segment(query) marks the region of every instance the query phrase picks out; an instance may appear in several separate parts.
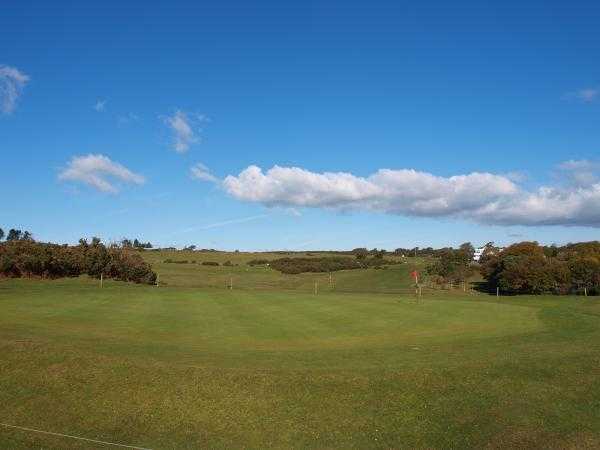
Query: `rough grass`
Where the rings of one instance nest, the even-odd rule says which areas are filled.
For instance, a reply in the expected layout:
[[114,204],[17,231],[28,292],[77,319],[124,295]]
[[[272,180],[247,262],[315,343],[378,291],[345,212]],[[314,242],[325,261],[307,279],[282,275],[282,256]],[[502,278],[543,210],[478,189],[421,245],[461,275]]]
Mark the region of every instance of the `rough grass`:
[[[174,252],[164,251],[146,251],[141,254],[152,266],[159,276],[160,284],[168,287],[223,288],[233,283],[235,288],[258,290],[293,290],[299,292],[313,293],[316,281],[320,292],[333,290],[345,292],[414,292],[414,284],[409,274],[416,269],[423,271],[427,261],[422,258],[406,258],[403,264],[392,265],[382,269],[364,269],[333,272],[331,281],[328,273],[283,274],[267,266],[247,266],[247,262],[253,259],[264,259],[269,260],[285,257],[320,257],[329,255],[325,253],[293,253],[289,254],[181,251]],[[213,261],[221,264],[230,260],[233,266],[202,266],[204,261]],[[189,261],[185,264],[165,263],[169,259],[176,261]],[[389,259],[402,259],[392,256],[385,256]]]
[[[229,292],[210,268],[198,266],[192,280],[173,271],[165,288],[107,282],[101,291],[96,281],[85,278],[53,281],[0,280],[0,422],[102,440],[156,448],[600,448],[600,300],[569,297],[493,297],[456,293],[429,293],[418,303],[413,295],[374,293],[410,287],[410,280],[392,280],[407,275],[402,266],[380,271],[348,271],[344,290],[311,294],[311,279],[286,285],[276,273],[266,273]],[[0,448],[107,448],[73,440],[0,427]],[[249,288],[258,278],[265,282],[261,289]]]

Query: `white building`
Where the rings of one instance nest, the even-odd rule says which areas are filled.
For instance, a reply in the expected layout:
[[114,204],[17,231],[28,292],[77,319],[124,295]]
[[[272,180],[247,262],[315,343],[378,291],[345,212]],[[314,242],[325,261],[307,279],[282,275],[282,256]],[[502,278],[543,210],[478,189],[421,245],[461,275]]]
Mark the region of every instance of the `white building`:
[[473,257],[473,261],[478,262],[479,262],[483,254],[486,249],[486,247],[482,247],[475,249],[475,251]]
[[475,249],[473,259],[474,262],[479,262],[483,255],[486,251],[490,252],[490,254],[497,254],[495,253],[500,252],[504,249],[502,248],[498,248],[494,247],[493,242],[488,242],[488,243],[481,247]]

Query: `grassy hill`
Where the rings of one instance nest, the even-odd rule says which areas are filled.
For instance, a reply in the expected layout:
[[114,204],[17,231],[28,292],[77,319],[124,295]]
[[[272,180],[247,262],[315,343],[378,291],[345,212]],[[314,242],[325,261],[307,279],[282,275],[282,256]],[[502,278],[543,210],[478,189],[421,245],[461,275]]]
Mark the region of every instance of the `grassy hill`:
[[[271,269],[243,265],[257,254],[171,253],[172,259],[233,261],[233,267],[165,263],[169,252],[147,252],[143,256],[152,262],[164,282],[160,287],[106,281],[101,290],[97,281],[85,277],[53,281],[0,279],[0,423],[97,440],[154,449],[231,448],[549,448],[596,448],[600,446],[600,304],[594,298],[556,297],[499,297],[455,291],[429,291],[417,301],[408,272],[425,261],[411,261],[382,270],[354,270],[335,273],[335,289],[328,287],[327,274],[283,275]],[[20,449],[109,448],[113,446],[0,426],[0,448]],[[316,278],[326,286],[315,296],[312,289]],[[226,289],[227,277],[234,277],[234,290]]]
[[[309,273],[294,275],[284,274],[267,266],[248,266],[247,262],[257,259],[271,260],[283,257],[318,257],[330,255],[330,253],[311,252],[305,253],[255,253],[233,252],[169,251],[143,251],[144,259],[151,263],[154,270],[159,274],[160,284],[171,287],[201,287],[223,288],[233,283],[234,289],[289,290],[312,293],[316,281],[319,291],[360,292],[403,292],[408,293],[414,291],[414,282],[409,274],[414,270],[423,270],[427,261],[422,258],[408,258],[404,260],[391,256],[385,258],[404,262],[388,266],[384,269],[362,269],[333,272],[331,281],[328,273]],[[201,262],[219,262],[220,266],[205,266]],[[222,266],[227,261],[234,266]]]

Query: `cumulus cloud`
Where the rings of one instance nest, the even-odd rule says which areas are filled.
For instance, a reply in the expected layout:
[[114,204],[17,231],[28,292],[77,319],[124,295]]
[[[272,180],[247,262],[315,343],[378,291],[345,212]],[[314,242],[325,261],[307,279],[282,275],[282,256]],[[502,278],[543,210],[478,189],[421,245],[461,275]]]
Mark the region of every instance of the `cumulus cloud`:
[[144,177],[131,171],[119,163],[115,162],[103,155],[88,154],[84,156],[74,156],[68,164],[66,168],[62,170],[58,176],[60,180],[69,181],[80,182],[90,186],[102,192],[113,193],[118,193],[118,188],[115,183],[124,182],[122,183],[143,184],[145,181]]
[[15,110],[18,99],[20,96],[24,87],[30,79],[27,75],[15,68],[10,66],[0,65],[0,111],[4,114],[10,114]]
[[593,185],[599,181],[600,166],[600,162],[587,160],[570,160],[562,163],[557,167],[561,171],[561,175],[566,177],[571,184],[583,187]]
[[101,112],[105,111],[107,101],[105,100],[99,100],[95,103],[94,108],[97,112]]
[[257,166],[250,166],[236,176],[229,175],[223,181],[223,187],[228,194],[240,200],[260,203],[267,206],[324,208],[340,210],[362,210],[409,216],[462,218],[482,223],[506,225],[578,225],[600,227],[600,184],[595,183],[562,188],[554,187],[542,187],[534,191],[524,190],[507,176],[488,173],[475,173],[445,177],[408,169],[393,170],[382,169],[367,177],[361,177],[342,172],[315,173],[301,168],[275,166],[265,172]]
[[164,118],[164,122],[171,130],[173,134],[173,149],[179,153],[184,153],[188,151],[191,145],[200,141],[198,134],[201,130],[198,125],[209,120],[204,115],[189,115],[178,109],[173,116],[168,116]]
[[585,103],[589,103],[593,102],[597,99],[600,94],[600,89],[596,88],[586,88],[571,92],[564,96],[568,99],[578,101]]
[[191,177],[202,181],[215,182],[220,181],[213,175],[211,173],[207,166],[206,166],[201,163],[197,163],[197,164],[191,167],[190,170]]

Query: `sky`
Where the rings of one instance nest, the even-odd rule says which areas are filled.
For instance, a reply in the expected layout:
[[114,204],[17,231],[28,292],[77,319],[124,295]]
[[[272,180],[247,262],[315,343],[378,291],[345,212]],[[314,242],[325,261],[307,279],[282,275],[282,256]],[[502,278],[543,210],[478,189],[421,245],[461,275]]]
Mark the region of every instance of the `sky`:
[[81,237],[98,236],[108,241],[134,237],[161,246],[194,246],[227,250],[397,248],[456,246],[462,242],[507,244],[528,239],[557,244],[600,238],[600,3],[591,1],[418,1],[254,1],[84,2],[7,0],[0,5],[0,228],[29,229],[37,240],[74,243]]

